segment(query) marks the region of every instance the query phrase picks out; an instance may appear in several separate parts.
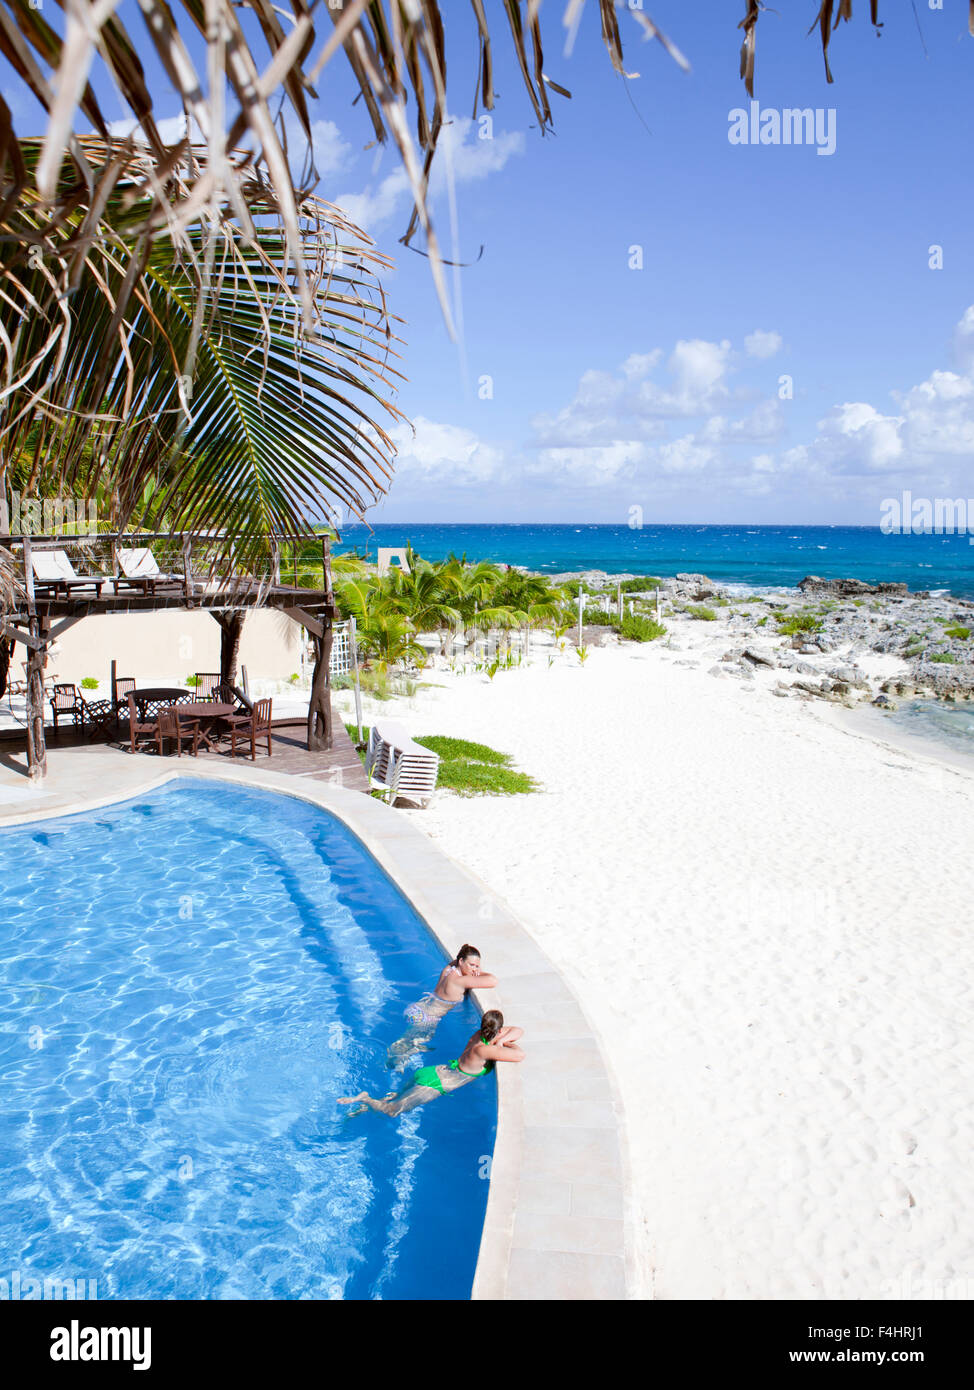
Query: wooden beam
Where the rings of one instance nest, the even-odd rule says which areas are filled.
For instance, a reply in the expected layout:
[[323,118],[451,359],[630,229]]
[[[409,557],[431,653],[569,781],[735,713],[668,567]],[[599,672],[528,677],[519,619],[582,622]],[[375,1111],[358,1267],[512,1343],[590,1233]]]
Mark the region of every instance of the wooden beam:
[[314,636],[319,638],[323,637],[324,629],[322,622],[300,607],[292,607],[279,610],[297,624],[303,626]]
[[64,618],[54,627],[50,629],[46,640],[50,642],[54,641],[61,633],[67,630],[83,619],[84,613]]
[[8,621],[2,625],[2,635],[12,641],[19,641],[29,649],[36,645],[43,645],[43,643],[33,637],[29,633],[17,628],[12,622]]

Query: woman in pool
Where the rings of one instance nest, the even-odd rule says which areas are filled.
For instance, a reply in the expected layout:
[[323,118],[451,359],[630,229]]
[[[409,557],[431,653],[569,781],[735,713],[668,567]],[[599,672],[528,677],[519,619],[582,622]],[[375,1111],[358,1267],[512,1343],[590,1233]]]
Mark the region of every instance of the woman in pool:
[[469,989],[492,988],[497,984],[496,977],[481,971],[480,953],[476,947],[465,943],[455,957],[442,971],[434,991],[425,995],[405,1010],[405,1016],[412,1026],[388,1048],[387,1066],[402,1072],[412,1054],[427,1050],[440,1020],[462,1001]]
[[472,1035],[460,1056],[450,1063],[424,1067],[415,1072],[409,1085],[397,1095],[394,1093],[382,1100],[372,1098],[365,1091],[354,1097],[339,1098],[338,1103],[359,1106],[349,1114],[361,1113],[368,1108],[394,1117],[453,1091],[486,1074],[498,1061],[521,1062],[525,1054],[517,1044],[523,1033],[519,1027],[505,1027],[501,1011],[491,1010],[483,1014],[480,1029]]

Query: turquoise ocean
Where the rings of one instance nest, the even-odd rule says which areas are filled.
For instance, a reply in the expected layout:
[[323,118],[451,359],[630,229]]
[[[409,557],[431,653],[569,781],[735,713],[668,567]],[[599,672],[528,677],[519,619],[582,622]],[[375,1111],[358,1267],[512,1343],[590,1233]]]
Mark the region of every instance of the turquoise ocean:
[[441,524],[404,522],[346,526],[336,551],[355,550],[374,559],[378,547],[399,547],[409,541],[418,553],[429,560],[442,560],[452,553],[472,561],[492,560],[551,574],[567,571],[597,569],[611,573],[649,573],[665,577],[681,572],[701,572],[722,583],[760,589],[792,587],[809,573],[829,578],[854,578],[869,582],[905,582],[910,590],[945,590],[957,597],[974,598],[974,535],[926,533],[883,534],[878,527],[816,526],[645,525],[637,530],[624,525],[586,524]]
[[[962,533],[883,534],[878,527],[816,526],[646,525],[639,529],[606,524],[498,524],[380,523],[368,528],[360,524],[344,528],[337,552],[354,550],[374,560],[378,547],[403,547],[408,541],[422,557],[436,561],[455,554],[471,561],[489,560],[550,574],[583,570],[672,576],[680,572],[699,572],[723,584],[758,591],[794,587],[805,575],[858,579],[868,583],[904,582],[910,591],[945,592],[959,598],[974,599],[974,538]],[[903,731],[974,756],[974,706],[952,706],[924,700],[904,703],[891,718]]]

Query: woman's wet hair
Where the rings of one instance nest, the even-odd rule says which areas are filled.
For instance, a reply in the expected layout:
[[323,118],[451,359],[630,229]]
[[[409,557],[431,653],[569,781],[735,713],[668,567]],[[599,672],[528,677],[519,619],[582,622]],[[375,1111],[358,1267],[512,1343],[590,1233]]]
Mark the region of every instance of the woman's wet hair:
[[463,944],[452,962],[453,967],[458,967],[464,961],[471,957],[475,957],[480,958],[480,951],[474,945]]
[[485,1012],[482,1017],[480,1033],[484,1044],[490,1044],[504,1025],[503,1015],[499,1010],[493,1009]]

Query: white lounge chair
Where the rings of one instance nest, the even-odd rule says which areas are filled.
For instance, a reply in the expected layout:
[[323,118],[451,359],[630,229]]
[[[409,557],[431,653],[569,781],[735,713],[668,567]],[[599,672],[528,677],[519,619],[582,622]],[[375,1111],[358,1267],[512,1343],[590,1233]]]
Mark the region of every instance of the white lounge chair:
[[182,586],[184,577],[162,572],[151,550],[147,547],[121,548],[117,551],[118,563],[125,581],[119,579],[116,583],[126,582],[139,587],[145,592],[154,593],[158,587]]
[[35,584],[35,592],[39,588],[50,592],[68,594],[87,589],[98,595],[104,579],[80,576],[75,571],[65,550],[35,550],[31,549],[31,563]]
[[366,757],[366,770],[371,788],[381,790],[390,804],[394,804],[398,796],[425,806],[433,794],[437,782],[439,757],[434,752],[414,742],[401,726],[389,720],[372,725]]

